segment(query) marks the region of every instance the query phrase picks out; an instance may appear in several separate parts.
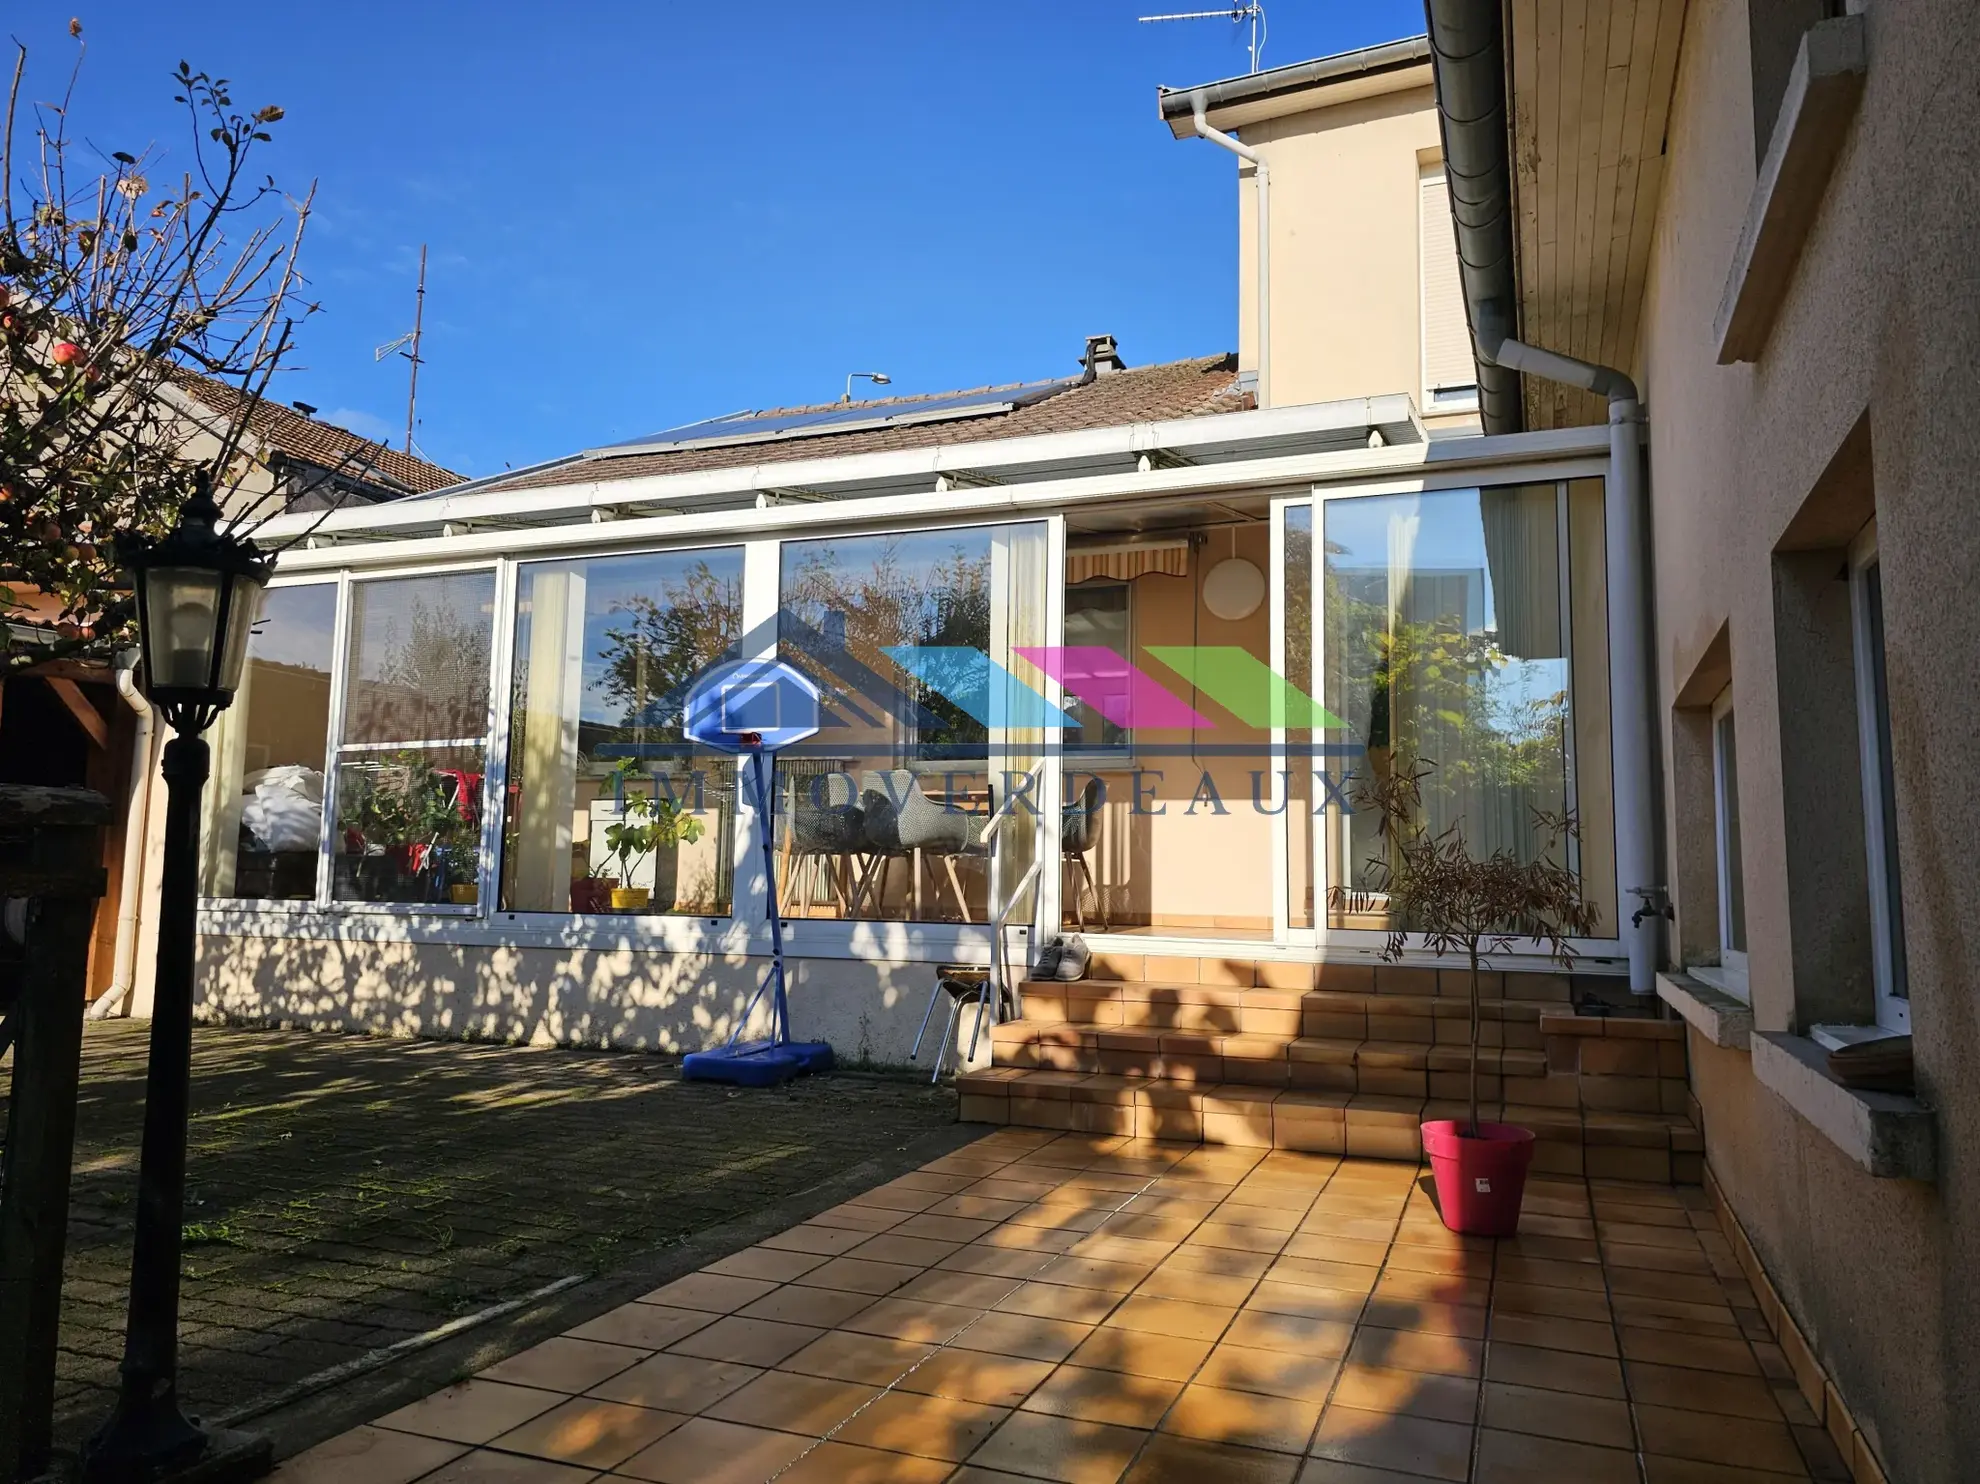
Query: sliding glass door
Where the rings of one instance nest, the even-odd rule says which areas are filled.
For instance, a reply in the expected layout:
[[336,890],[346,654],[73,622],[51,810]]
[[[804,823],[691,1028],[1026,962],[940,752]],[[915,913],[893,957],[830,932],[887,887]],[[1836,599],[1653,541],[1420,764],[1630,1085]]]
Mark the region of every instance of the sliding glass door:
[[1051,806],[1043,763],[1046,737],[1069,720],[1046,696],[1050,533],[1047,521],[785,540],[780,551],[776,651],[819,685],[822,730],[778,757],[775,801],[780,913],[787,918],[859,923],[944,924],[980,930],[1024,888],[1006,922],[1030,923],[1050,861],[1039,859]]
[[[1419,825],[1431,834],[1459,836],[1472,855],[1554,856],[1581,871],[1604,938],[1616,933],[1601,480],[1584,479],[1392,494],[1321,496],[1310,502],[1284,502],[1274,513],[1275,664],[1290,696],[1311,697],[1309,712],[1291,705],[1275,739],[1282,754],[1278,917],[1282,942],[1372,944],[1406,924],[1389,909],[1390,850],[1364,797],[1369,787],[1404,770],[1420,778]],[[1555,821],[1574,817],[1576,834],[1562,838]]]

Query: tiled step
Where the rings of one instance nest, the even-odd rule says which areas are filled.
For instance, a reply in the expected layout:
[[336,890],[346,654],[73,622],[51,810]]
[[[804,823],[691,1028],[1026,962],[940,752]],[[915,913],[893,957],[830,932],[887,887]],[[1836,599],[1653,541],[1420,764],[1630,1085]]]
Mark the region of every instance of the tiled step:
[[[1468,993],[1468,971],[1460,968],[1366,962],[1321,964],[1225,956],[1171,957],[1101,952],[1093,955],[1086,982],[1142,982],[1299,991],[1318,989],[1351,992],[1462,997]],[[1570,977],[1559,972],[1490,971],[1482,973],[1482,993],[1489,998],[1566,1002],[1574,997]]]
[[[991,1031],[993,1064],[1028,1069],[1159,1078],[1185,1084],[1237,1083],[1256,1086],[1423,1097],[1468,1097],[1471,1052],[1468,1045],[1326,1037],[1297,1037],[1119,1029],[1076,1022],[1039,1022],[1026,1019],[997,1025]],[[1541,1050],[1480,1046],[1480,1095],[1496,1099],[1507,1097],[1502,1077],[1537,1101],[1573,1101],[1572,1080],[1559,1098],[1540,1086],[1548,1077],[1548,1056]]]
[[[1470,1007],[1467,999],[1432,996],[1392,996],[1330,991],[1302,992],[1141,983],[1084,981],[1070,985],[1032,981],[1022,986],[1025,1020],[1124,1030],[1416,1042],[1427,1044],[1470,1044]],[[1540,1021],[1551,1007],[1542,1003],[1487,998],[1481,1002],[1481,1044],[1539,1049],[1545,1045]]]
[[[1424,1119],[1465,1116],[1465,1105],[1459,1101],[1228,1083],[1189,1083],[1163,1078],[999,1066],[965,1074],[958,1080],[963,1120],[1030,1127],[1418,1161],[1421,1157],[1420,1124]],[[1702,1179],[1702,1137],[1684,1114],[1604,1112],[1493,1102],[1483,1104],[1480,1115],[1532,1128],[1537,1136],[1533,1169],[1540,1172],[1696,1184]]]

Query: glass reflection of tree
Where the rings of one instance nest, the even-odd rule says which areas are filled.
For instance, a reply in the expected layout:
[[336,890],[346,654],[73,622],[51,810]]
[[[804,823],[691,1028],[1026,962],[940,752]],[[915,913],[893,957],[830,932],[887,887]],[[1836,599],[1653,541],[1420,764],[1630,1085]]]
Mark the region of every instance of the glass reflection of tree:
[[679,575],[666,580],[663,595],[639,594],[615,606],[596,657],[605,664],[600,688],[618,711],[618,721],[598,728],[597,742],[681,742],[682,707],[693,680],[706,668],[731,656],[740,635],[741,594],[739,577],[716,575],[705,562],[698,562]]
[[[1523,860],[1563,847],[1534,826],[1534,809],[1558,812],[1565,807],[1567,692],[1509,696],[1505,682],[1514,665],[1489,630],[1469,631],[1454,613],[1412,622],[1392,613],[1391,595],[1378,588],[1373,596],[1356,595],[1355,584],[1333,574],[1331,561],[1325,591],[1328,662],[1350,735],[1368,749],[1364,769],[1378,781],[1400,765],[1430,764],[1417,801],[1425,827],[1433,836],[1463,822],[1467,835],[1488,852],[1506,848]],[[1368,853],[1380,848],[1372,822],[1356,818],[1347,865],[1355,881],[1367,878]]]
[[[784,584],[784,603],[793,617],[832,643],[842,642],[851,659],[899,691],[898,714],[903,721],[918,707],[936,723],[919,727],[914,739],[921,757],[980,756],[988,741],[987,726],[913,676],[899,670],[882,651],[888,645],[964,647],[986,652],[990,649],[991,611],[990,558],[986,543],[954,543],[934,561],[922,558],[898,537],[882,539],[868,569],[856,575],[837,547],[823,544],[806,551]],[[845,692],[850,677],[832,674],[814,660],[807,668],[828,692]]]
[[477,737],[486,730],[486,701],[489,666],[490,636],[486,616],[478,612],[462,613],[455,606],[415,597],[409,604],[403,633],[395,619],[384,624],[375,676],[363,684],[364,697],[357,728],[347,728],[347,735],[365,740],[406,741]]

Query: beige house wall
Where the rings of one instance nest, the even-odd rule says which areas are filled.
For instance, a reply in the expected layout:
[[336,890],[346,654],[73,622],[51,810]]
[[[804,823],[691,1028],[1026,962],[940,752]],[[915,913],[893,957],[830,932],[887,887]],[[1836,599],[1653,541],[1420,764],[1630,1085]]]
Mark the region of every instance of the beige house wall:
[[1973,407],[1980,352],[1980,206],[1971,151],[1980,112],[1968,75],[1980,47],[1980,10],[1961,0],[1869,4],[1868,86],[1767,347],[1756,365],[1717,366],[1713,324],[1756,177],[1747,3],[1693,0],[1687,11],[1640,345],[1649,421],[1658,681],[1666,764],[1666,851],[1679,917],[1674,940],[1696,955],[1718,941],[1707,708],[1729,674],[1736,717],[1752,1006],[1758,1031],[1797,1031],[1868,1002],[1861,798],[1849,691],[1837,709],[1830,623],[1849,601],[1836,558],[1874,499],[1882,561],[1905,932],[1920,1098],[1936,1110],[1940,1165],[1936,1184],[1871,1178],[1754,1076],[1748,1056],[1692,1040],[1692,1065],[1712,1169],[1794,1317],[1894,1480],[1971,1480],[1980,1450],[1980,1290],[1971,1279],[1980,1246],[1980,1032],[1980,875],[1972,869],[1980,806],[1980,507],[1974,493],[1980,434]]
[[[1404,392],[1424,411],[1419,192],[1422,165],[1441,159],[1437,118],[1427,65],[1412,86],[1247,124],[1237,133],[1264,155],[1271,182],[1271,401],[1280,406]],[[1241,369],[1258,366],[1256,211],[1255,170],[1245,164],[1240,168],[1239,351]],[[1425,417],[1438,430],[1476,431],[1476,415]]]

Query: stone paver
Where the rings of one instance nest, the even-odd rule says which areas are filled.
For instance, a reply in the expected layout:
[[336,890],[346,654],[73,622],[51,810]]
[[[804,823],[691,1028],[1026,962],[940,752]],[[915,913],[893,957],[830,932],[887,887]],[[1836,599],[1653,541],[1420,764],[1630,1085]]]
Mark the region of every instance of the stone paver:
[[1249,1149],[1169,1144],[1005,1128],[656,1291],[614,1313],[282,1464],[279,1484],[363,1477],[398,1484],[460,1480],[643,1480],[661,1484],[819,1484],[823,1481],[1343,1484],[1693,1481],[1830,1478],[1836,1461],[1771,1343],[1756,1305],[1697,1188],[1546,1178],[1530,1181],[1520,1236],[1500,1241],[1453,1236],[1437,1219],[1422,1171],[1400,1164]]
[[[654,1056],[204,1027],[195,1033],[182,1336],[182,1398],[209,1417],[243,1408],[295,1381],[566,1276],[608,1274],[634,1257],[777,1202],[953,1120],[954,1097],[915,1080],[839,1075],[748,1094],[679,1080],[677,1062]],[[148,1024],[91,1024],[86,1041],[60,1363],[59,1432],[71,1444],[107,1412],[121,1352]],[[406,1445],[396,1434],[376,1446],[431,1468],[448,1460],[444,1450]],[[674,1333],[662,1324],[605,1336],[628,1345],[656,1347]]]

